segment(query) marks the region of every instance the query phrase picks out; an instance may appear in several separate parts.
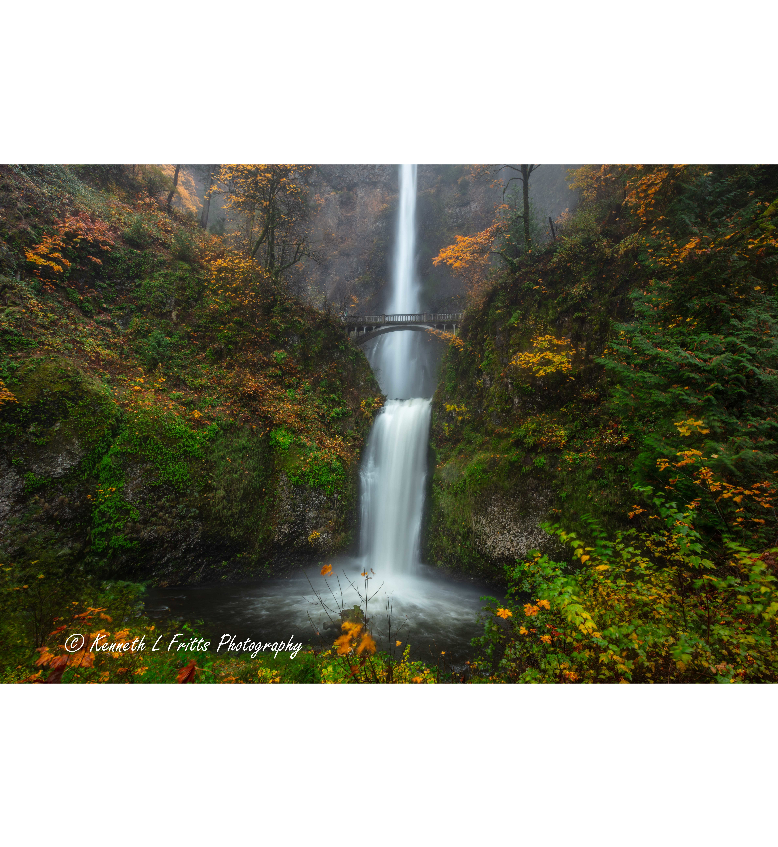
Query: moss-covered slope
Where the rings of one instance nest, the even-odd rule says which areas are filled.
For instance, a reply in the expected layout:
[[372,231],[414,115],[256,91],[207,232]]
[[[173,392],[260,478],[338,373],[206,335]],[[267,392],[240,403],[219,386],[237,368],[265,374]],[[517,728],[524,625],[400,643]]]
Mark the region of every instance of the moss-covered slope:
[[283,286],[184,216],[165,213],[141,171],[118,167],[89,172],[63,168],[1,168],[0,179],[0,552],[4,560],[51,560],[72,571],[173,582],[257,572],[290,555],[331,552],[348,544],[354,524],[357,468],[361,446],[382,397],[363,354],[348,341],[337,322],[289,297]]

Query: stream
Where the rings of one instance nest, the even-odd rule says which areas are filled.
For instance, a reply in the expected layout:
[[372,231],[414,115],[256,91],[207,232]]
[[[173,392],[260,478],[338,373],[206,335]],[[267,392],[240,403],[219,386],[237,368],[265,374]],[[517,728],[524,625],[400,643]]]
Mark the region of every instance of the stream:
[[[364,595],[364,560],[358,557],[338,556],[325,560],[333,565],[333,574],[326,578],[320,574],[321,562],[311,560],[288,575],[236,582],[148,590],[145,598],[146,612],[151,618],[188,620],[197,623],[197,629],[216,646],[224,634],[236,635],[236,642],[250,637],[254,641],[272,642],[290,639],[319,647],[329,647],[340,633],[339,609],[365,605],[348,580]],[[484,631],[478,620],[484,596],[502,596],[498,590],[484,582],[466,577],[453,578],[432,567],[421,565],[412,577],[395,576],[382,580],[377,575],[369,581],[368,618],[378,648],[393,651],[398,656],[407,644],[411,645],[411,658],[441,661],[457,669],[475,654],[470,640]],[[397,649],[396,640],[403,642]]]

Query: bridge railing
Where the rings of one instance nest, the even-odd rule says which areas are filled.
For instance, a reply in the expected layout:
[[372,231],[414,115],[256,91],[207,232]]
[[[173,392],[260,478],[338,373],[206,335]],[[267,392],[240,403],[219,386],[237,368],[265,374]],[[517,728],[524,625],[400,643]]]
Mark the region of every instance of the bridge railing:
[[403,314],[364,315],[362,316],[346,315],[340,319],[348,325],[384,325],[408,323],[456,323],[461,322],[464,313],[409,313]]

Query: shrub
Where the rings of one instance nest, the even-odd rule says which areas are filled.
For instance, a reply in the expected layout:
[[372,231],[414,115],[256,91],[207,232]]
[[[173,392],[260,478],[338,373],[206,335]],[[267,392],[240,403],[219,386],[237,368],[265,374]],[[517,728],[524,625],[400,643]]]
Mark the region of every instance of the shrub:
[[778,682],[778,645],[775,638],[778,619],[778,582],[773,574],[776,550],[756,554],[730,541],[725,559],[716,564],[706,557],[701,537],[694,527],[692,510],[682,511],[659,495],[651,497],[655,527],[646,533],[628,529],[609,540],[593,521],[588,521],[588,534],[594,538],[590,547],[575,533],[547,526],[572,552],[574,564],[559,563],[541,554],[506,570],[510,587],[507,607],[495,609],[480,642],[490,656],[493,671],[509,682]]
[[135,248],[142,250],[149,248],[154,243],[154,236],[148,227],[141,215],[133,215],[130,225],[122,232],[122,236],[126,243]]

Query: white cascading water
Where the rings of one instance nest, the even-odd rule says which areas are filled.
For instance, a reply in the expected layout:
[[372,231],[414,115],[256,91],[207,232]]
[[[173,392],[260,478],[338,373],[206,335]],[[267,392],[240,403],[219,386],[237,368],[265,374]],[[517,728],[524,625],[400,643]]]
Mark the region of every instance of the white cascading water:
[[[431,408],[431,399],[412,396],[420,383],[416,369],[418,360],[418,333],[398,331],[387,334],[378,340],[370,358],[384,392],[390,398],[376,420],[369,437],[361,472],[362,494],[362,549],[367,565],[382,576],[413,574],[418,562],[427,460],[427,447]],[[400,197],[391,293],[387,314],[419,312],[419,291],[414,269],[415,254],[416,165],[402,165],[400,169]]]
[[[401,165],[400,170],[400,192],[391,295],[387,313],[417,312],[419,308],[419,294],[415,271],[415,235],[416,225],[415,218],[417,183],[417,165]],[[401,333],[400,338],[406,335]]]

